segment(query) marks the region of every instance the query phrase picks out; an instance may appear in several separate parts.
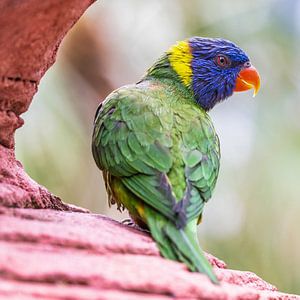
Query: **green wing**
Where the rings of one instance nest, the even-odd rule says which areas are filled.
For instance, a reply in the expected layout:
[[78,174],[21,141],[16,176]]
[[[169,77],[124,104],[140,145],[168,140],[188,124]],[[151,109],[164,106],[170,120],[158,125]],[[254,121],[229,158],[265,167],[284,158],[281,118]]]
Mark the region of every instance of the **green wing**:
[[[95,160],[99,168],[108,172],[113,176],[120,178],[125,186],[140,199],[169,219],[176,223],[178,227],[183,227],[186,223],[200,215],[205,201],[209,199],[217,178],[219,167],[219,144],[213,128],[206,113],[192,104],[175,106],[168,105],[168,95],[161,91],[151,91],[134,87],[124,87],[111,94],[99,109],[95,121],[92,149]],[[177,186],[183,186],[182,196],[179,200],[175,192]],[[182,177],[186,182],[181,182]]]
[[199,115],[199,113],[192,118],[189,130],[182,133],[182,139],[183,147],[182,151],[185,164],[185,173],[187,180],[191,186],[191,192],[192,196],[187,207],[186,212],[188,219],[192,219],[196,217],[199,217],[203,210],[198,211],[200,202],[203,208],[204,203],[209,200],[215,187],[219,171],[220,156],[219,141],[209,116],[205,113]]
[[[124,184],[131,190],[135,190],[135,194],[152,207],[154,207],[167,217],[174,220],[175,215],[172,210],[175,200],[168,183],[166,175],[172,166],[172,160],[169,149],[172,145],[171,139],[167,137],[165,132],[169,117],[168,118],[167,112],[155,113],[153,108],[149,106],[149,100],[144,91],[132,88],[119,90],[113,93],[105,102],[99,110],[95,120],[92,149],[95,160],[99,168],[103,170],[107,170],[111,175],[122,178]],[[163,127],[164,120],[166,122]]]

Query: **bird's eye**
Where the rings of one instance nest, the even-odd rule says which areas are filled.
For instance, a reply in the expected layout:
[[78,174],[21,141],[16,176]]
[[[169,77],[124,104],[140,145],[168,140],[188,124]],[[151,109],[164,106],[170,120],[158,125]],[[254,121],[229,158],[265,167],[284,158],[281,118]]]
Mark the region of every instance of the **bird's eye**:
[[224,55],[218,55],[216,58],[216,62],[218,66],[222,67],[226,67],[230,65],[230,61],[228,57]]
[[244,63],[244,67],[247,68],[251,67],[251,65],[250,61],[248,61]]

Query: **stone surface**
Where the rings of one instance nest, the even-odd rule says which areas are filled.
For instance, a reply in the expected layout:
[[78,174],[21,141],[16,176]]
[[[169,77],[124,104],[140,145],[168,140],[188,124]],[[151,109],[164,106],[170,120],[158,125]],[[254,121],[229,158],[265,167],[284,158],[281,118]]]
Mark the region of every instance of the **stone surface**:
[[58,47],[63,37],[94,0],[50,0],[44,1],[34,0],[20,1],[2,0],[0,4],[0,106],[0,204],[15,207],[52,208],[67,210],[73,210],[74,208],[62,203],[60,199],[54,196],[45,189],[30,179],[14,156],[14,131],[24,123],[19,115],[27,110],[37,89],[40,80],[48,68],[54,63]]
[[159,256],[158,249],[149,235],[100,215],[50,210],[19,209],[0,207],[0,299],[175,299],[300,299],[297,295],[289,295],[278,292],[275,287],[250,272],[244,272],[227,269],[225,263],[210,255],[206,255],[214,267],[216,273],[221,282],[220,286],[213,285],[203,274],[189,272],[183,264],[167,260]]

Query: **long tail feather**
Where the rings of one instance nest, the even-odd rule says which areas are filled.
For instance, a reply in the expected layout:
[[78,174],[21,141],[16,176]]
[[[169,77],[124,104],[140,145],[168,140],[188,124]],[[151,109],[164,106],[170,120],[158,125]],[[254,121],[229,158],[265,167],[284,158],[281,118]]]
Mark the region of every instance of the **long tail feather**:
[[218,284],[218,280],[215,275],[210,264],[205,257],[205,256],[196,239],[195,233],[193,232],[187,227],[183,229],[178,229],[173,223],[162,216],[157,214],[152,208],[146,208],[145,215],[149,228],[153,237],[156,241],[162,255],[167,258],[173,260],[180,261],[186,264],[191,271],[203,273],[207,275],[213,283]]

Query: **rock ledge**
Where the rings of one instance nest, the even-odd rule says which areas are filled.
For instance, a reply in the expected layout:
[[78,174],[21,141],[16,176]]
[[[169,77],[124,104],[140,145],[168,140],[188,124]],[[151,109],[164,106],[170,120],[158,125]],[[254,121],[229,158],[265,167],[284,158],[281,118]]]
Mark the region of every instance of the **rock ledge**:
[[167,260],[159,256],[159,252],[151,237],[145,233],[126,226],[101,215],[40,209],[21,209],[0,207],[0,299],[175,299],[271,299],[300,299],[299,296],[280,293],[276,288],[252,273],[227,269],[225,263],[208,254],[209,260],[214,266],[217,275],[221,282],[220,286],[213,285],[204,275],[189,272],[183,264]]

